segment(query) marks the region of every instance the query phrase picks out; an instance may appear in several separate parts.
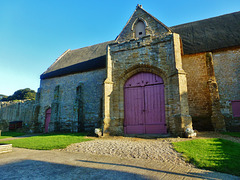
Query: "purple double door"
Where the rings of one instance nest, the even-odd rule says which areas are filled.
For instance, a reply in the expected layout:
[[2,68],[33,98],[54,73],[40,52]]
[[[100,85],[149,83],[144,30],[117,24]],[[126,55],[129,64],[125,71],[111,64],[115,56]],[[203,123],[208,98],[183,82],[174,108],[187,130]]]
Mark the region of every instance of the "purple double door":
[[125,109],[124,130],[125,134],[163,134],[167,133],[167,130],[165,120],[165,111],[164,88],[164,83],[161,77],[151,73],[138,73],[132,77],[125,83],[124,90],[124,111]]

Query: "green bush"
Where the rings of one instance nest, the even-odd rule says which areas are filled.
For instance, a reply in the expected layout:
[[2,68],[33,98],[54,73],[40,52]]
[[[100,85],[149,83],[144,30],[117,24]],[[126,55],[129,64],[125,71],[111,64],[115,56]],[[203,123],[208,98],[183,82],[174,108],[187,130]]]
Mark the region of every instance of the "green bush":
[[24,88],[26,89],[22,89],[15,91],[13,95],[12,96],[4,97],[0,100],[1,101],[7,101],[22,100],[28,99],[33,100],[35,100],[36,93],[35,91],[28,88]]

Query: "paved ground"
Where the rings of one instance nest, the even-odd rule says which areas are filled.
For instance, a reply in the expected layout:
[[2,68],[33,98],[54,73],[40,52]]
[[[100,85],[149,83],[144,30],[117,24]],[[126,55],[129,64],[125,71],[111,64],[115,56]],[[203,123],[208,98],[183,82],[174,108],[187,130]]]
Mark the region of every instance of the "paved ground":
[[[186,163],[180,158],[179,154],[172,150],[170,142],[175,141],[187,140],[182,138],[171,138],[149,139],[150,140],[135,138],[117,138],[113,137],[111,138],[97,139],[94,141],[90,141],[78,144],[72,145],[63,150],[42,151],[14,148],[12,153],[0,154],[0,180],[11,179],[95,179],[177,179],[207,179],[211,180],[220,179],[228,180],[240,179],[239,177],[221,173],[198,169]],[[207,139],[210,133],[201,135]],[[213,133],[210,137],[219,136],[219,135]],[[225,135],[223,138],[227,138]]]
[[103,155],[95,155],[84,153],[79,153],[56,151],[43,151],[14,148],[12,153],[0,154],[0,180],[13,179],[66,179],[125,179],[191,179],[207,179],[212,180],[219,179],[230,180],[238,179],[238,177],[233,176],[221,173],[197,169],[197,168],[186,166],[178,166],[171,163],[166,163],[148,160],[138,159],[128,159]]

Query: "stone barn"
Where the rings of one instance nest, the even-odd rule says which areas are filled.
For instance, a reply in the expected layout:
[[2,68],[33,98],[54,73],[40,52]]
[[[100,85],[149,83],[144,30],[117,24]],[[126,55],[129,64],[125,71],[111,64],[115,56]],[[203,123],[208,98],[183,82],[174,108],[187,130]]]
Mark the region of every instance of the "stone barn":
[[38,119],[35,123],[38,129],[43,132],[62,131],[80,132],[85,131],[92,131],[96,128],[102,128],[104,135],[151,134],[173,134],[180,135],[188,128],[193,128],[197,130],[240,131],[240,12],[230,14],[171,27],[167,26],[143,9],[139,4],[127,23],[115,40],[73,50],[67,50],[41,75],[41,81],[37,96],[36,107],[38,115]]

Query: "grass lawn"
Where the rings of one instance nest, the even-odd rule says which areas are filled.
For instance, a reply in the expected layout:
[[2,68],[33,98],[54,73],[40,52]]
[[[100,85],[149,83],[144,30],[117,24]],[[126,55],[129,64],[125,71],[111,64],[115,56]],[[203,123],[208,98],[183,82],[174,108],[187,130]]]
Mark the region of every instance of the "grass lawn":
[[214,138],[210,139],[199,139],[187,141],[179,142],[175,142],[173,143],[174,149],[181,153],[183,153],[183,157],[185,157],[187,161],[188,161],[200,168],[216,171],[235,175],[240,176],[240,143],[237,143],[222,139]]
[[240,132],[222,132],[222,134],[228,135],[236,137],[239,137],[240,139]]
[[1,139],[15,137],[25,135],[25,133],[15,132],[13,132],[9,131],[11,132],[2,132],[0,138]]
[[46,150],[58,149],[62,149],[66,147],[71,144],[86,141],[88,141],[92,139],[85,138],[86,134],[80,133],[68,133],[64,134],[62,133],[60,134],[54,133],[52,134],[46,134],[38,136],[29,137],[21,139],[14,140],[8,141],[4,141],[0,143],[8,144],[10,143],[14,147],[25,148],[29,149]]

